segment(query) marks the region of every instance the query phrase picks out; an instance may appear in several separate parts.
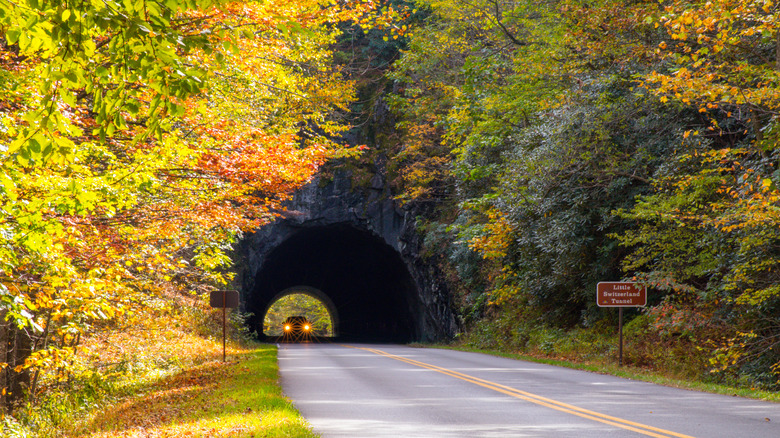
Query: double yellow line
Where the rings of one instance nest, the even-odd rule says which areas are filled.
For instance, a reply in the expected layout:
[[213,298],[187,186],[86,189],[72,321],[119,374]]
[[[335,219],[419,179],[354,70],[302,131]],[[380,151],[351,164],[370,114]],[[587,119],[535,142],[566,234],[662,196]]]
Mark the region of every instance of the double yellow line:
[[668,438],[672,437],[683,438],[693,438],[693,437],[611,416],[578,407],[486,380],[441,367],[385,352],[377,349],[357,347],[349,347],[355,348],[437,372],[520,399],[539,405],[584,418],[632,431],[648,436],[660,438]]

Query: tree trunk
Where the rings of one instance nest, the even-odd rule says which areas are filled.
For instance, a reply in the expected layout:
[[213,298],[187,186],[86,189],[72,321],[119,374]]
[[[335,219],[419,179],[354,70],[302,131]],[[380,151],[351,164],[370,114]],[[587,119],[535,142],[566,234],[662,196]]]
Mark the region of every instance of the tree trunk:
[[777,34],[776,39],[776,64],[775,66],[776,70],[780,70],[780,30]]
[[30,383],[30,374],[25,370],[18,372],[14,368],[23,364],[25,360],[31,353],[31,340],[25,331],[17,328],[14,323],[5,320],[5,312],[0,312],[0,361],[8,365],[0,371],[0,412],[11,412],[16,405],[23,399]]
[[[0,366],[6,362],[7,358],[8,334],[8,323],[5,319],[7,311],[0,311]],[[6,413],[6,407],[8,403],[8,398],[5,394],[9,391],[9,387],[6,368],[2,368],[0,371],[0,414]]]

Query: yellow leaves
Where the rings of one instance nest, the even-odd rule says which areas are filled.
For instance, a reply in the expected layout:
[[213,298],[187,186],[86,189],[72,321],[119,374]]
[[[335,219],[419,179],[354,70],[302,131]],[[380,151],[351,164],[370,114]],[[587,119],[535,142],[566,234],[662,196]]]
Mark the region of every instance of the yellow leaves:
[[737,105],[778,106],[780,102],[773,64],[754,64],[734,60],[750,58],[746,48],[755,46],[759,40],[777,34],[776,23],[766,11],[774,7],[774,3],[761,0],[713,0],[705,3],[695,4],[679,1],[668,4],[660,21],[672,39],[679,42],[672,46],[663,41],[656,48],[659,58],[671,60],[681,67],[661,83],[661,76],[656,73],[646,76],[645,83],[659,94],[673,95],[684,104],[698,104],[700,108],[711,102],[733,103]]
[[484,226],[482,234],[471,239],[468,243],[470,248],[480,253],[486,259],[499,259],[507,256],[507,250],[514,239],[515,227],[507,218],[505,214],[496,209],[489,209],[486,214],[488,221]]
[[497,305],[507,302],[520,295],[523,291],[517,282],[509,281],[501,281],[511,279],[512,276],[510,272],[502,272],[501,277],[496,279],[497,286],[492,289],[489,293],[490,299],[490,304]]
[[[186,9],[194,2],[167,1],[181,30],[191,26],[214,46],[190,46],[182,38],[175,49],[168,48],[160,29],[143,27],[142,38],[162,43],[156,55],[128,67],[126,52],[142,57],[154,52],[139,44],[122,48],[110,39],[126,30],[105,22],[75,48],[63,37],[68,57],[59,64],[41,63],[63,69],[40,79],[32,40],[24,36],[29,58],[20,61],[6,48],[0,50],[0,68],[17,82],[0,90],[0,144],[20,139],[18,149],[30,149],[22,165],[9,159],[11,151],[5,151],[0,169],[0,197],[4,201],[3,246],[19,260],[3,260],[7,276],[30,282],[26,290],[14,293],[20,318],[29,326],[57,337],[49,350],[36,351],[26,366],[52,372],[68,365],[68,352],[56,343],[76,343],[79,336],[125,323],[138,323],[156,312],[169,313],[166,302],[205,285],[228,281],[229,274],[208,271],[226,264],[228,243],[240,229],[249,229],[268,219],[293,190],[308,181],[326,159],[350,153],[331,140],[346,129],[344,122],[331,120],[331,115],[350,106],[355,86],[330,67],[338,20],[365,19],[374,7],[367,2],[340,2],[325,10],[315,0],[223,3],[205,12]],[[101,2],[83,2],[82,6],[58,9],[53,19],[87,24],[96,16],[73,8],[105,7]],[[41,88],[50,93],[53,86],[63,92],[52,96],[52,106],[22,119],[20,113],[40,106]],[[142,123],[162,124],[156,136],[140,136]],[[189,66],[203,66],[211,76],[194,74]],[[134,8],[143,2],[119,2],[117,8]],[[247,29],[245,34],[220,33],[220,29]],[[154,75],[143,76],[147,64],[154,64]],[[47,109],[61,116],[43,121]],[[115,48],[123,54],[116,59],[106,55]],[[34,123],[51,138],[30,130]],[[109,125],[102,134],[96,126]],[[221,54],[210,58],[211,49]],[[47,158],[56,153],[62,159]]]
[[57,370],[54,376],[57,380],[63,381],[68,378],[68,373],[69,365],[77,353],[77,349],[73,347],[64,347],[60,348],[51,348],[44,350],[40,350],[33,352],[30,356],[26,358],[23,364],[15,367],[14,371],[18,373],[24,370],[30,369],[43,370]]

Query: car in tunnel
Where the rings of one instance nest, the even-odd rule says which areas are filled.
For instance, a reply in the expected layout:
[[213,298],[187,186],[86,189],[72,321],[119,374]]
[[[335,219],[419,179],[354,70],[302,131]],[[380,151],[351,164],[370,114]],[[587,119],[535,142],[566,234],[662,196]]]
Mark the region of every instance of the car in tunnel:
[[313,329],[312,323],[304,316],[291,316],[286,318],[282,325],[283,333],[283,340],[289,342],[305,342],[310,340]]

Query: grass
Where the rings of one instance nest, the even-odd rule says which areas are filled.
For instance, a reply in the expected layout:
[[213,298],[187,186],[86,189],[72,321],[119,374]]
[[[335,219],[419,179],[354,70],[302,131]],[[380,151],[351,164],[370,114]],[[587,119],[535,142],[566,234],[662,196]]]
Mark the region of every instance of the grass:
[[277,351],[274,345],[254,343],[240,331],[245,326],[242,320],[231,321],[233,335],[227,346],[227,362],[222,361],[221,319],[213,310],[182,306],[179,314],[165,317],[163,326],[160,318],[147,318],[123,329],[100,331],[82,340],[80,352],[67,379],[63,380],[52,374],[41,379],[39,396],[19,406],[11,415],[0,413],[0,436],[11,438],[67,438],[248,437],[316,437],[305,420],[282,394],[278,379]]
[[189,368],[141,389],[137,394],[113,405],[102,409],[78,424],[64,436],[74,438],[145,437],[316,437],[306,422],[283,395],[279,386],[275,345],[259,345],[250,349],[234,350],[225,363],[220,360],[211,360]]

